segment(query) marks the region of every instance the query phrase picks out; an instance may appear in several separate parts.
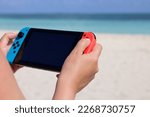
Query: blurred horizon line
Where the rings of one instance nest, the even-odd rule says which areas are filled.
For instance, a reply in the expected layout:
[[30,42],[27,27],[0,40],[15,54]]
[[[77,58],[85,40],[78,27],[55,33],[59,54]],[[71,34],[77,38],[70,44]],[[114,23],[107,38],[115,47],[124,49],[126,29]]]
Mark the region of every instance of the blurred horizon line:
[[19,19],[17,18],[22,19],[27,18],[34,19],[38,18],[39,19],[46,19],[50,18],[55,19],[57,18],[62,19],[99,19],[97,20],[102,19],[109,19],[113,20],[114,18],[114,20],[119,19],[130,20],[134,19],[145,20],[150,20],[150,13],[94,13],[96,14],[90,13],[92,14],[88,13],[44,13],[46,14],[42,13],[34,13],[30,14],[32,13],[20,14],[22,13],[18,14],[17,13],[11,14],[2,14],[1,12],[0,17],[1,18],[14,18]]

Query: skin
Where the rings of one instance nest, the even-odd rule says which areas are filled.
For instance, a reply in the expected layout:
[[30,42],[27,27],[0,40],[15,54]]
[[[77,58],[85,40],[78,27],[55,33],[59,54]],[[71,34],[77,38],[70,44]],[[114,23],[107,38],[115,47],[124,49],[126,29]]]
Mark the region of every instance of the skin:
[[[57,75],[58,78],[53,99],[56,100],[70,100],[75,99],[76,94],[85,87],[93,80],[95,75],[98,71],[98,61],[102,48],[100,44],[96,44],[92,52],[88,54],[83,54],[84,50],[87,48],[90,43],[90,39],[84,39],[86,40],[81,39],[78,43],[74,49],[70,54],[65,61],[61,71],[59,75]],[[18,86],[13,74],[20,68],[23,66],[19,66],[15,65],[10,66],[6,58],[7,53],[11,46],[14,38],[16,38],[17,34],[13,33],[6,33],[0,40],[0,99],[10,99],[12,100],[17,99],[15,100],[21,99],[25,99],[23,94]]]
[[88,39],[84,40],[83,39],[79,41],[77,45],[65,61],[64,65],[63,65],[61,73],[60,72],[59,77],[57,83],[56,88],[53,99],[65,99],[70,100],[75,99],[76,94],[85,87],[93,80],[95,75],[98,71],[98,59],[101,53],[102,47],[100,44],[96,44],[96,45],[91,53],[87,54],[83,54],[84,51],[90,43],[90,39],[89,41]]
[[9,43],[8,43],[10,38],[10,40],[16,37],[16,35],[14,34],[8,33],[10,34],[5,34],[0,41],[0,99],[3,100],[10,100],[8,99],[15,100],[19,100],[24,99],[24,97],[19,87],[18,86],[13,74],[13,71],[16,71],[18,68],[15,66],[12,67],[12,69],[6,59],[6,55],[10,47]]
[[[17,34],[15,33],[7,33],[3,35],[0,41],[0,48],[5,57],[6,57],[7,54],[13,42],[14,38],[18,37],[17,36]],[[11,67],[14,73],[19,69],[24,66],[14,65],[12,65]]]

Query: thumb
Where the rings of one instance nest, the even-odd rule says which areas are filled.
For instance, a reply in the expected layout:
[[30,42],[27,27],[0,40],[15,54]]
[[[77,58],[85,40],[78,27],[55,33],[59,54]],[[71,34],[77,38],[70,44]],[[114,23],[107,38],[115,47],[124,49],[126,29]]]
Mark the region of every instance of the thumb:
[[80,54],[83,54],[84,50],[87,48],[90,43],[90,40],[88,39],[81,39],[78,43],[76,47],[77,47],[77,51],[78,50]]
[[9,41],[15,38],[16,38],[17,34],[13,33],[8,33],[4,34],[0,41],[1,42],[1,46],[5,46],[8,45]]

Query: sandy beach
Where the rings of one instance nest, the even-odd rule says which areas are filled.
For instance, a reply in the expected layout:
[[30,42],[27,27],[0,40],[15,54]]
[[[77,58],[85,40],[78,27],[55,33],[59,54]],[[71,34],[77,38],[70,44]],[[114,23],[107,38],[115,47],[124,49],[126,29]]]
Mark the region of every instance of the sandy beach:
[[[99,66],[100,70],[97,74],[94,80],[90,83],[91,84],[78,94],[76,99],[90,99],[95,100],[100,99],[116,99],[114,100],[121,99],[150,99],[150,35],[133,35],[123,34],[125,35],[119,34],[102,34],[98,33],[100,34],[96,34],[97,38],[97,42],[101,43],[103,47],[103,51],[99,60]],[[55,88],[55,84],[57,79],[56,76],[57,73],[53,72],[36,69],[24,67],[15,74],[18,83],[26,98],[29,99],[51,99]],[[11,32],[9,31],[0,30],[0,37],[6,32]]]

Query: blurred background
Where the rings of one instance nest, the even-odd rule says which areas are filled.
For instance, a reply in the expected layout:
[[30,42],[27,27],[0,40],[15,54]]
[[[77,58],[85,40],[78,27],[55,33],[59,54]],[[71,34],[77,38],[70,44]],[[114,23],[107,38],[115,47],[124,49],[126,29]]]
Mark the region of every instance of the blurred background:
[[[21,28],[26,27],[30,27],[43,28],[64,30],[87,31],[91,31],[96,33],[97,38],[97,42],[102,44],[103,48],[103,51],[99,61],[100,72],[96,76],[95,80],[87,87],[82,91],[78,95],[76,99],[150,99],[150,31],[150,0],[43,0],[45,1],[37,0],[12,0],[14,1],[6,0],[0,0],[0,37],[6,32],[18,32]],[[53,72],[35,69],[24,67],[15,74],[18,83],[26,98],[29,99],[51,99],[55,88],[55,84],[57,79],[56,76],[57,73]]]
[[93,0],[95,1],[90,0],[86,1],[86,0],[44,0],[42,3],[41,0],[12,0],[14,1],[6,0],[0,0],[0,29],[8,29],[19,30],[23,27],[27,26],[34,27],[51,28],[60,29],[79,30],[83,30],[106,33],[116,33],[145,34],[150,34],[149,26],[150,28],[150,0],[125,0],[127,1],[121,0]]

